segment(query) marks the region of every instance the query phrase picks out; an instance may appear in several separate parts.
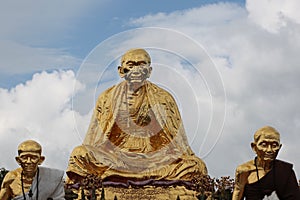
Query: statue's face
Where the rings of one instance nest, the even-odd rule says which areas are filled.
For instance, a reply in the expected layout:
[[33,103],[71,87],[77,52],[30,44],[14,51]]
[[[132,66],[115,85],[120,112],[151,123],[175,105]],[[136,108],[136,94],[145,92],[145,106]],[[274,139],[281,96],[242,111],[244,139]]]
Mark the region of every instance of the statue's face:
[[253,148],[257,155],[261,160],[268,161],[270,161],[275,160],[281,147],[280,140],[279,136],[277,134],[270,132],[268,133],[264,133],[260,136],[259,140],[255,143],[253,143]]
[[18,148],[19,155],[15,158],[18,163],[22,168],[25,173],[33,173],[37,171],[38,165],[42,163],[44,161],[45,157],[43,156],[41,156],[41,146],[37,142],[30,140],[29,140],[20,144]]
[[18,161],[22,168],[25,172],[33,172],[37,171],[38,166],[41,160],[41,155],[39,153],[33,152],[23,152],[18,156],[19,160],[20,161]]
[[119,68],[119,73],[122,78],[125,78],[126,81],[131,84],[137,83],[140,84],[144,82],[150,76],[152,68],[150,66],[149,59],[144,53],[140,52],[136,53],[131,53],[127,54],[124,56],[124,60],[122,64]]

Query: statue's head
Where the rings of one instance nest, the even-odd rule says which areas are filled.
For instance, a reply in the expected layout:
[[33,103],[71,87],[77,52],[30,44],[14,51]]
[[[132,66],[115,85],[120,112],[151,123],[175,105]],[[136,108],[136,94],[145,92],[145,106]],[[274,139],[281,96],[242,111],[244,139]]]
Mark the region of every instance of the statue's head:
[[18,155],[16,158],[16,160],[18,163],[22,168],[24,172],[33,173],[36,171],[37,171],[38,165],[39,165],[44,161],[45,157],[41,155],[42,151],[42,148],[40,144],[33,140],[27,140],[23,142],[18,146]]
[[254,135],[254,142],[251,143],[251,146],[257,155],[258,158],[264,161],[271,161],[275,160],[282,145],[280,142],[280,135],[278,131],[274,128],[269,126],[265,126],[256,131]]
[[130,84],[142,84],[148,77],[149,79],[152,70],[151,63],[151,59],[148,53],[143,49],[131,49],[124,54],[121,59],[121,66],[118,67],[118,71],[121,78],[125,78],[126,81]]

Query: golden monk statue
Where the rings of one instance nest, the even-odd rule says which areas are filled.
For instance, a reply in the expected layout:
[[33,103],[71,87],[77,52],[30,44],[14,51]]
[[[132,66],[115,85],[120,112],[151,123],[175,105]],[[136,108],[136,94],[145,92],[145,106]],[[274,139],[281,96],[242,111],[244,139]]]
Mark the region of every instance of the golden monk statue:
[[21,167],[7,173],[3,180],[0,192],[0,199],[3,200],[11,200],[9,199],[18,200],[29,199],[44,200],[48,199],[59,200],[63,200],[65,195],[64,191],[64,187],[63,178],[64,172],[60,170],[42,167],[37,167],[44,161],[45,157],[41,155],[42,149],[40,144],[32,140],[28,140],[21,143],[18,148],[18,155],[16,158],[16,160]]
[[254,135],[254,141],[250,145],[257,155],[255,159],[247,162],[237,167],[234,190],[232,200],[250,199],[273,199],[296,200],[300,199],[300,192],[292,164],[276,159],[278,153],[282,145],[280,142],[280,135],[278,131],[272,127],[268,126],[258,129]]
[[195,174],[207,174],[207,170],[205,164],[202,160],[195,156],[188,144],[181,118],[175,100],[168,92],[154,84],[146,80],[150,76],[152,69],[150,55],[143,49],[132,49],[125,53],[121,59],[121,66],[117,67],[120,77],[126,80],[104,91],[98,98],[94,111],[86,136],[82,145],[75,148],[71,154],[67,171],[68,177],[75,182],[82,180],[82,178],[92,174],[104,180],[122,181],[123,180],[145,180],[149,179],[160,180],[183,180],[190,181]]

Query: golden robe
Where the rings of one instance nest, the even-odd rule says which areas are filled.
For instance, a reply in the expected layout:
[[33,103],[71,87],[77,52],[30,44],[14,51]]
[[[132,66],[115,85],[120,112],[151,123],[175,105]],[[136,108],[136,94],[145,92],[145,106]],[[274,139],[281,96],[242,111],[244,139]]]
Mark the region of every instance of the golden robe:
[[104,179],[110,177],[113,179],[117,177],[138,179],[139,180],[153,179],[158,180],[191,180],[194,174],[207,174],[207,170],[205,164],[202,160],[195,156],[188,144],[181,118],[175,101],[171,95],[163,89],[148,81],[136,92],[129,93],[127,82],[124,81],[119,84],[108,89],[99,96],[83,145],[75,148],[71,155],[67,172],[68,177],[75,180],[79,177],[85,177],[91,173]]

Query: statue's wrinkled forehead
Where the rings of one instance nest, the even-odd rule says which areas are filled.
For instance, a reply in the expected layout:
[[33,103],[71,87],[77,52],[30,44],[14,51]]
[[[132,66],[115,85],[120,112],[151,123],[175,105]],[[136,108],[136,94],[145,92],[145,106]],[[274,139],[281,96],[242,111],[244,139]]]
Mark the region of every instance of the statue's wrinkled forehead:
[[147,63],[151,63],[151,59],[150,56],[146,50],[142,49],[132,49],[128,51],[122,56],[121,60],[121,64],[125,63],[123,62],[134,61],[145,61]]
[[268,126],[264,126],[266,127],[263,127],[256,131],[256,133],[254,135],[254,141],[256,142],[262,137],[266,139],[274,139],[279,141],[280,143],[280,134],[275,128]]
[[273,139],[280,140],[280,136],[278,134],[271,132],[266,132],[268,133],[263,133],[262,136],[266,139]]
[[36,152],[41,153],[42,149],[40,144],[33,140],[29,140],[22,142],[18,147],[18,152],[19,154],[23,152]]

